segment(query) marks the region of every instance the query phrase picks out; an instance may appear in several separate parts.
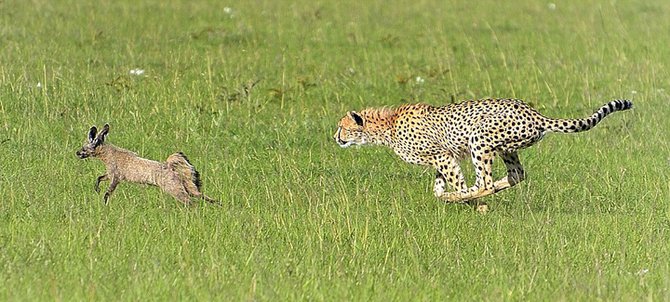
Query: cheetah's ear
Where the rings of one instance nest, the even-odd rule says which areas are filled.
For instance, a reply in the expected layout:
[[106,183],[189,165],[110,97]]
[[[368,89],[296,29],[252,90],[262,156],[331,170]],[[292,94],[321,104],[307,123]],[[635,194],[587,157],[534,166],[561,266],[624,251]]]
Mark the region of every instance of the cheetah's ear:
[[355,121],[357,125],[363,127],[364,125],[364,120],[362,116],[358,113],[354,111],[351,111],[348,113],[351,118]]

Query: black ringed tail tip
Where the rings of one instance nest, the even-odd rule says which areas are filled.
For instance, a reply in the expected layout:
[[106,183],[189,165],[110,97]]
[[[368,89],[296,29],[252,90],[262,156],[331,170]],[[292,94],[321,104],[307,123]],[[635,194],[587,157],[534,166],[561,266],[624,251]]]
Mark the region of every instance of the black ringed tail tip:
[[626,110],[631,109],[633,105],[631,101],[629,100],[614,100],[602,106],[595,114],[597,114],[598,119],[601,119],[613,112]]
[[603,105],[599,108],[589,117],[581,119],[557,119],[553,120],[549,119],[549,122],[544,126],[547,130],[556,132],[569,133],[585,131],[591,129],[607,116],[614,112],[627,110],[633,108],[633,103],[629,100],[622,99],[618,100],[613,100]]
[[631,109],[633,107],[633,103],[629,100],[624,99],[622,100],[614,100],[607,104],[610,110],[611,111],[618,111]]

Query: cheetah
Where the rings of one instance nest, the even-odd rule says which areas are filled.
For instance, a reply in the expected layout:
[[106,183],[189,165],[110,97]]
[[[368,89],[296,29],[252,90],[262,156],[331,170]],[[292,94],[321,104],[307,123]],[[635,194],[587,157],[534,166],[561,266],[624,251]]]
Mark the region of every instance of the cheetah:
[[[365,109],[359,112],[349,111],[339,122],[334,138],[339,145],[344,148],[354,145],[374,144],[388,146],[402,159],[408,163],[434,167],[436,171],[434,190],[435,196],[448,202],[461,203],[470,203],[477,199],[507,189],[525,180],[526,174],[519,160],[518,151],[531,146],[539,141],[549,132],[573,133],[590,130],[610,113],[631,109],[633,103],[628,100],[614,100],[602,106],[590,116],[582,119],[552,119],[544,116],[521,100],[515,99],[484,99],[466,101],[439,107],[423,104],[409,104],[394,108]],[[469,157],[475,169],[476,179],[474,186],[468,188],[458,162]],[[502,158],[508,175],[494,182],[492,175],[492,164],[495,156]],[[453,191],[444,189],[447,183]]]

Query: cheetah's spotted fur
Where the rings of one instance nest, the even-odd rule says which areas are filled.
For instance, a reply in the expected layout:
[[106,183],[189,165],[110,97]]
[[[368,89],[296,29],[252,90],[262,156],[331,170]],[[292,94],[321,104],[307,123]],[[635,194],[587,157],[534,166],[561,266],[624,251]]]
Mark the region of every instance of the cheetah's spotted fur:
[[[541,140],[547,132],[557,132],[568,133],[590,130],[606,116],[614,112],[630,109],[633,103],[628,100],[614,100],[602,106],[589,117],[581,119],[554,119],[546,117],[520,100],[512,99],[487,99],[470,101],[439,107],[423,104],[414,104],[404,105],[394,109],[367,109],[360,112],[350,111],[340,120],[334,138],[341,147],[366,144],[380,144],[392,148],[404,161],[414,164],[433,166],[437,170],[434,188],[434,192],[437,197],[452,202],[467,202],[511,187],[525,179],[525,173],[517,155],[517,151],[530,146]],[[471,159],[476,171],[476,184],[468,189],[458,162],[467,157]],[[491,171],[494,156],[499,156],[507,167],[507,176],[494,182]],[[445,184],[449,184],[454,191],[449,192],[445,191]]]

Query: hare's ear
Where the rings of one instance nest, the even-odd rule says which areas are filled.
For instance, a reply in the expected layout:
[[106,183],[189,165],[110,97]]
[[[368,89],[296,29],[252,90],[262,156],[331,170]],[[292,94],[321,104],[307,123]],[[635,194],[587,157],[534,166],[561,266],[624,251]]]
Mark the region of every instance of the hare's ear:
[[95,144],[96,146],[101,144],[104,143],[105,139],[109,132],[109,124],[105,124],[103,127],[103,129],[98,133],[96,138],[95,140]]
[[350,117],[354,120],[357,125],[363,127],[364,125],[364,120],[362,116],[358,113],[354,111],[350,111],[349,114]]
[[89,131],[88,136],[89,143],[92,143],[95,139],[97,131],[97,128],[94,126],[92,126]]

